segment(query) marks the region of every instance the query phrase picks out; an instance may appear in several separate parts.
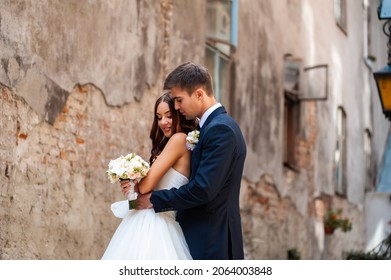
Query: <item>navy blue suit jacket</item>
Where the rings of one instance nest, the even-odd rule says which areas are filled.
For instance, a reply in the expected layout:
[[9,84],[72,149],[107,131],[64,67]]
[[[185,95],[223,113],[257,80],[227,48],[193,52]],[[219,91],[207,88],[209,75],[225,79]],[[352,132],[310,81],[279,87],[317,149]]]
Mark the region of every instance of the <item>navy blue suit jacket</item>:
[[164,190],[153,192],[151,196],[151,201],[156,212],[178,210],[177,219],[182,228],[193,259],[244,259],[243,243],[239,203],[239,197],[240,187],[246,153],[246,147],[244,139],[238,125],[226,112],[225,107],[219,107],[209,116],[201,129],[198,143],[192,152],[191,163],[191,174],[189,183],[177,189]]

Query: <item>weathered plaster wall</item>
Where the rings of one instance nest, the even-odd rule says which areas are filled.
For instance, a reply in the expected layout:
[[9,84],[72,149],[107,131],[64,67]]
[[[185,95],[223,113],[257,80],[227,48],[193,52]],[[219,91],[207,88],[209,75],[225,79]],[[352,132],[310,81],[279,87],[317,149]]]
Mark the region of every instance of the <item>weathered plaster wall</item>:
[[[343,258],[343,251],[363,249],[365,232],[363,214],[365,180],[364,131],[372,128],[366,120],[371,119],[371,104],[364,102],[365,87],[370,81],[370,72],[364,62],[363,43],[365,39],[362,29],[364,23],[362,3],[347,0],[348,14],[347,34],[343,32],[335,23],[333,2],[295,1],[282,1],[240,1],[239,45],[236,51],[236,97],[235,112],[245,135],[249,152],[246,163],[242,202],[245,211],[243,217],[245,227],[246,247],[249,258],[285,258],[288,248],[298,248],[303,258],[313,259],[322,258],[336,259]],[[301,123],[297,153],[299,173],[283,167],[283,58],[287,53],[302,60],[302,68],[323,64],[328,64],[328,97],[326,101],[309,101],[301,103]],[[336,118],[338,106],[342,106],[347,113],[348,140],[347,197],[343,200],[335,196],[334,187],[333,161],[336,141]],[[322,217],[328,208],[341,208],[346,215],[353,218],[353,230],[348,233],[338,233],[330,237],[324,235]],[[263,197],[272,190],[275,199]],[[372,3],[372,10],[376,9],[378,3]],[[280,213],[273,216],[269,213]]]
[[164,29],[162,28],[164,15],[159,1],[124,1],[120,0],[100,2],[78,1],[13,1],[1,0],[1,43],[2,55],[1,60],[2,66],[1,71],[2,83],[13,88],[42,118],[52,122],[66,100],[66,95],[76,83],[92,83],[102,90],[108,104],[119,105],[141,99],[145,89],[156,85],[161,69],[161,63]]
[[136,151],[146,158],[149,153],[148,143],[145,142],[145,128],[149,126],[152,108],[141,113],[138,104],[131,104],[118,108],[107,106],[101,92],[91,85],[75,86],[70,93],[64,106],[52,125],[42,121],[26,102],[17,97],[6,87],[1,87],[1,107],[3,112],[1,126],[2,136],[1,149],[1,216],[0,255],[2,259],[94,259],[100,257],[103,248],[119,221],[110,214],[109,204],[118,199],[122,199],[116,187],[110,184],[104,174],[108,161],[116,155]]
[[[125,1],[117,0],[101,2],[81,1],[54,2],[50,1],[12,1],[0,0],[0,66],[0,222],[0,259],[99,259],[119,222],[110,212],[110,203],[123,198],[118,189],[109,183],[104,174],[110,159],[134,151],[148,160],[150,149],[149,132],[155,98],[160,95],[163,79],[170,67],[167,61],[172,60],[176,63],[188,60],[202,62],[203,37],[201,33],[194,37],[192,27],[175,32],[171,28],[178,28],[186,19],[177,16],[179,23],[173,22],[173,1]],[[186,16],[195,20],[197,16],[194,11]],[[174,45],[170,40],[170,36],[178,36]],[[187,4],[180,0],[180,5]]]
[[188,61],[195,61],[203,63],[204,59],[205,45],[206,21],[206,1],[182,0],[172,0],[171,9],[169,13],[170,17],[169,28],[167,36],[169,47],[167,59],[170,70],[171,70],[178,65]]

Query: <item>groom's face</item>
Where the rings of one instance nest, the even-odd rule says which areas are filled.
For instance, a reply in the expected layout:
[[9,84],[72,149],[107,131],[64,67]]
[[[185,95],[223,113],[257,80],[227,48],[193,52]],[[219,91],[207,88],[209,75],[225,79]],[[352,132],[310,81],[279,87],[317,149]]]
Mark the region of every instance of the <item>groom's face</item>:
[[182,115],[184,115],[186,119],[190,120],[200,116],[201,109],[201,104],[199,98],[197,98],[197,94],[195,92],[190,95],[189,96],[188,92],[180,88],[176,87],[175,87],[171,89],[171,93],[173,98],[175,102],[175,109],[179,111]]

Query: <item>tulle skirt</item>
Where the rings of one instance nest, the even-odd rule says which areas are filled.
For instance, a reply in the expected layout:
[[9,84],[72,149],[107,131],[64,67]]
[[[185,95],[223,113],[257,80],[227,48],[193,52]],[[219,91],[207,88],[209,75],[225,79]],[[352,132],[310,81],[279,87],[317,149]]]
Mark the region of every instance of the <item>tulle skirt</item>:
[[165,212],[157,213],[152,209],[144,210],[128,210],[113,236],[102,258],[102,259],[125,260],[165,260],[188,259],[192,259],[181,228],[175,219],[175,212]]

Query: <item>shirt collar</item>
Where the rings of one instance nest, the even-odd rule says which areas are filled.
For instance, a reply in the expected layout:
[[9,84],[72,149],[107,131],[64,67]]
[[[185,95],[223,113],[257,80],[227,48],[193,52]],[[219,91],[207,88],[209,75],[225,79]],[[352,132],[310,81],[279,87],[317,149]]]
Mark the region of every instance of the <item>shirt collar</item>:
[[222,106],[219,102],[215,104],[208,109],[202,116],[199,123],[200,127],[201,128],[211,113],[218,108]]

